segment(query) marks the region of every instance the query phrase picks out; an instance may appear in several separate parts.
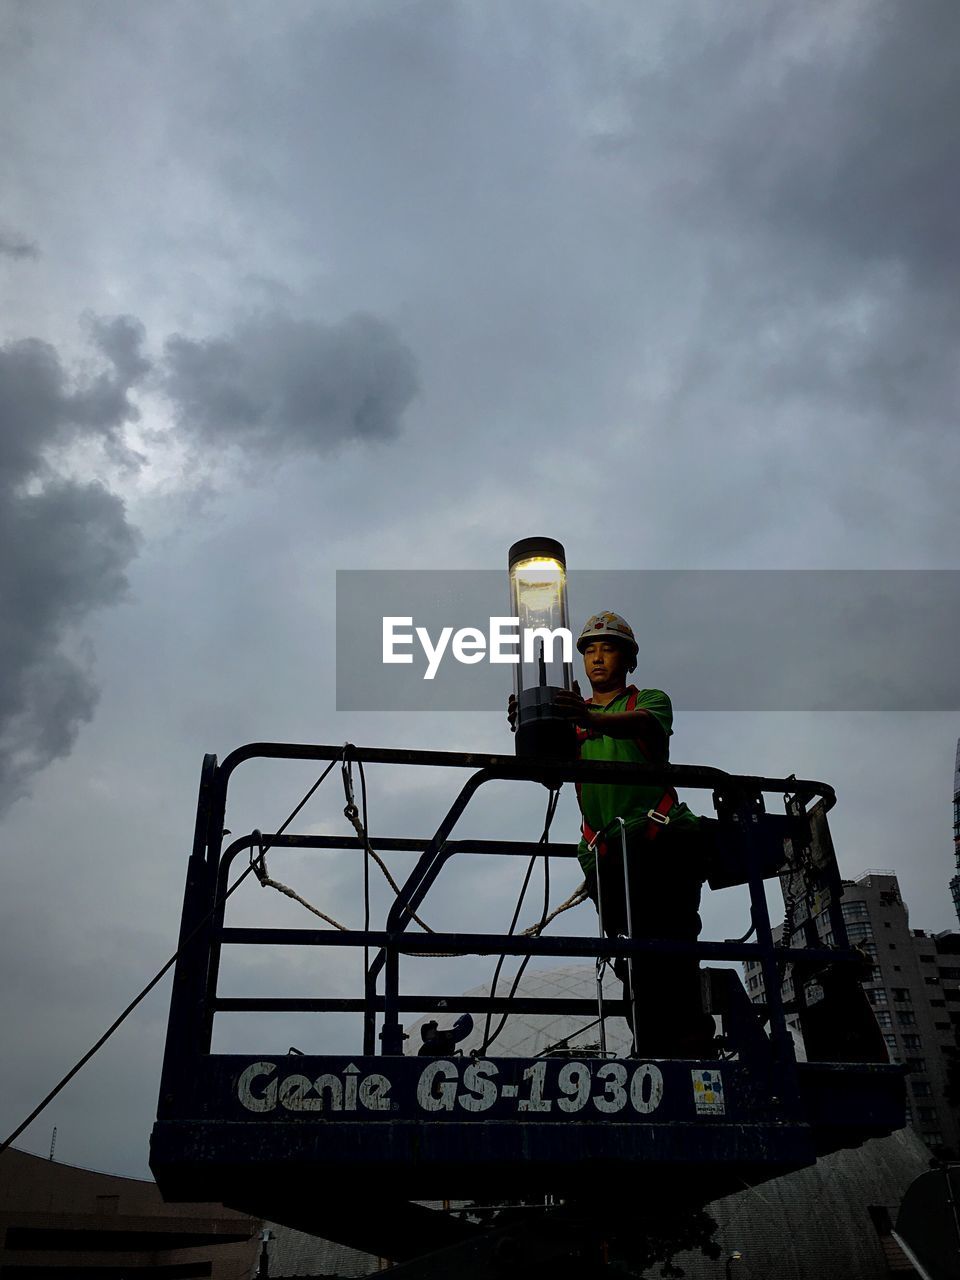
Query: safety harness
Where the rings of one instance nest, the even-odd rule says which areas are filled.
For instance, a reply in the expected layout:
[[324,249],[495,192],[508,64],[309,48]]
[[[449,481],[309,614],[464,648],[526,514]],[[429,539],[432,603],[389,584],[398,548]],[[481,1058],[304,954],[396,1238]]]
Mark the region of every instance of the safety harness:
[[[660,829],[668,825],[670,821],[669,814],[672,808],[679,802],[675,788],[669,787],[655,806],[648,811],[646,816],[648,820],[644,829],[644,839],[649,840],[655,839]],[[636,709],[639,692],[636,687],[631,685],[627,688],[628,698],[623,712],[629,713]],[[603,736],[594,733],[579,724],[576,728],[578,750],[584,741],[593,736]],[[597,834],[583,817],[581,825],[583,836],[588,845],[592,844]],[[596,846],[597,857],[602,857],[607,851],[606,840],[600,840]],[[581,785],[578,781],[576,788],[578,804],[581,800]],[[592,703],[592,698],[585,700],[588,704]]]

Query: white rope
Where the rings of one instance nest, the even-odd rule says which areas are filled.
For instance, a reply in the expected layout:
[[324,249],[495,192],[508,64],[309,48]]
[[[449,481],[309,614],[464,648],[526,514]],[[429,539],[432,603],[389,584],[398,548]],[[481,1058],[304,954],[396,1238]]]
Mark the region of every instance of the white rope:
[[543,920],[521,931],[521,936],[538,936],[542,931],[548,925],[562,913],[582,903],[588,896],[585,880],[580,885],[569,898],[561,904]]
[[271,887],[294,900],[333,927],[341,931],[349,931],[347,927],[318,909],[286,885],[273,879],[267,873],[266,858],[266,851],[262,850],[258,859],[252,863],[254,871],[262,887]]

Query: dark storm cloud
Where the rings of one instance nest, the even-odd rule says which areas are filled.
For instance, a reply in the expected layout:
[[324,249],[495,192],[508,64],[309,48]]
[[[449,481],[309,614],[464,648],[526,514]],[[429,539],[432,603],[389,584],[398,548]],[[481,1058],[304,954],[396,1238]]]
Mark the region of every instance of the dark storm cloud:
[[165,343],[166,369],[162,385],[175,407],[181,430],[201,444],[234,445],[266,453],[329,449],[349,439],[388,439],[398,434],[401,417],[419,388],[414,357],[387,322],[369,315],[355,315],[334,326],[275,314],[246,320],[226,336],[196,340],[173,334]]
[[70,751],[81,724],[91,718],[98,692],[87,668],[63,648],[73,628],[94,609],[117,602],[126,588],[124,570],[136,551],[137,535],[127,522],[122,501],[98,483],[61,478],[52,473],[49,450],[95,439],[115,446],[122,425],[138,416],[128,393],[150,368],[141,354],[142,327],[130,317],[90,320],[90,337],[108,366],[82,382],[65,368],[55,347],[35,339],[19,340],[0,349],[0,543],[4,548],[0,574],[0,811],[21,795],[31,774]]
[[44,470],[48,450],[84,437],[115,444],[124,425],[140,416],[129,394],[151,367],[140,351],[145,336],[141,324],[129,315],[110,319],[92,317],[87,321],[91,340],[109,366],[83,382],[70,377],[53,345],[30,337],[0,347],[0,486],[12,486]]
[[12,232],[0,230],[0,256],[5,256],[17,259],[24,259],[28,258],[35,259],[39,257],[39,249],[36,244],[17,234]]

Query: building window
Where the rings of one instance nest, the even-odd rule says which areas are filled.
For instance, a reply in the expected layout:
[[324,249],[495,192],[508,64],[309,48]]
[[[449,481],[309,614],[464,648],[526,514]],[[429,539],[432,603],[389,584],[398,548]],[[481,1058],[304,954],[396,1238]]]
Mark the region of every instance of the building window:
[[861,943],[861,950],[865,951],[873,960],[877,960],[878,958],[877,946],[875,942],[869,941]]
[[943,992],[947,1001],[953,1002],[960,1001],[960,990],[956,989],[948,989]]
[[934,1131],[925,1131],[923,1134],[923,1139],[928,1146],[935,1147],[943,1145],[943,1135],[941,1131],[936,1130]]
[[926,1071],[926,1063],[924,1058],[918,1057],[907,1057],[906,1060],[907,1073],[922,1073]]
[[904,988],[893,988],[892,991],[894,1001],[902,1003],[911,1003],[911,996],[909,990]]
[[916,1021],[914,1013],[908,1010],[900,1010],[897,1015],[897,1019],[900,1026],[912,1026],[916,1025]]
[[893,971],[896,972],[901,972],[901,966],[897,965],[893,965]]
[[935,1029],[943,1031],[951,1031],[951,1022],[935,1022]]
[[925,984],[929,986],[938,986],[939,982],[938,978],[933,976],[925,976]]
[[928,1097],[932,1096],[932,1091],[929,1082],[920,1080],[911,1081],[911,1089],[914,1096],[918,1098],[923,1097]]
[[887,991],[883,988],[871,988],[866,990],[866,994],[869,1001],[874,1007],[881,1006],[886,1006],[888,1002],[887,997]]
[[849,901],[844,900],[841,904],[841,908],[843,917],[847,922],[858,920],[869,920],[869,912],[866,902],[861,900]]
[[868,981],[876,983],[882,982],[882,974],[879,966],[874,966],[871,971],[871,975]]
[[924,954],[919,956],[920,963],[935,963],[936,956],[932,955],[928,955]]
[[918,1121],[922,1124],[936,1123],[936,1110],[932,1107],[918,1107],[917,1112]]
[[945,1007],[945,1000],[941,999],[931,999],[929,1004],[933,1007],[937,1007],[940,1008]]
[[955,980],[960,979],[960,968],[956,967],[940,967],[938,971],[940,978],[943,979]]
[[893,1027],[892,1013],[887,1010],[875,1010],[875,1017],[880,1028],[885,1029],[889,1029]]
[[888,949],[891,950],[896,950],[896,944],[892,943],[888,943]]
[[848,925],[847,930],[848,939],[851,945],[872,940],[873,936],[872,929],[869,923],[852,923]]
[[921,1049],[921,1040],[919,1035],[915,1034],[903,1034],[903,1043],[905,1050],[916,1052]]
[[891,1032],[884,1033],[883,1038],[888,1049],[892,1051],[897,1051],[897,1039],[895,1034]]

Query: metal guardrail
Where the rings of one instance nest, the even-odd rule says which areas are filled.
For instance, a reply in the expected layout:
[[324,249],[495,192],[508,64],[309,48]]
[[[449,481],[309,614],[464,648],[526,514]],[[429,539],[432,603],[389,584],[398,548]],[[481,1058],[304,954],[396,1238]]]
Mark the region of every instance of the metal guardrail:
[[[404,1037],[398,1014],[412,1011],[418,998],[427,1012],[460,996],[401,997],[399,986],[399,957],[412,952],[486,955],[616,957],[651,951],[725,960],[758,959],[770,993],[771,1039],[775,1056],[789,1072],[796,1060],[779,993],[782,962],[798,958],[837,961],[837,950],[781,949],[773,939],[756,845],[764,793],[789,794],[803,805],[818,798],[828,810],[836,802],[832,787],[817,781],[730,774],[716,768],[686,765],[653,766],[572,760],[533,761],[512,756],[262,742],[249,744],[230,753],[219,766],[214,756],[205,757],[181,938],[187,940],[177,970],[171,1025],[174,1042],[193,1043],[201,1053],[209,1053],[214,1014],[227,1011],[284,1010],[360,1012],[364,1017],[364,1055],[377,1053],[376,1020],[382,1018],[381,1053],[402,1054]],[[406,928],[448,861],[461,855],[485,855],[575,857],[576,846],[454,839],[453,830],[479,788],[491,780],[535,781],[552,787],[564,782],[606,781],[707,790],[743,842],[756,942],[657,942],[563,936],[531,937],[465,933],[409,934]],[[232,862],[261,839],[267,846],[342,850],[363,848],[358,837],[247,834],[223,849],[228,784],[238,765],[255,759],[336,761],[342,758],[354,763],[466,769],[472,771],[431,840],[377,838],[377,848],[420,853],[390,911],[384,929],[376,932],[312,929],[225,928],[224,899]],[[363,996],[352,1000],[317,997],[309,1000],[223,999],[216,994],[222,946],[239,944],[374,947]],[[554,1001],[544,997],[543,1012],[561,1012]],[[492,1012],[502,1008],[492,996],[487,1002]],[[837,942],[846,943],[840,921]]]

